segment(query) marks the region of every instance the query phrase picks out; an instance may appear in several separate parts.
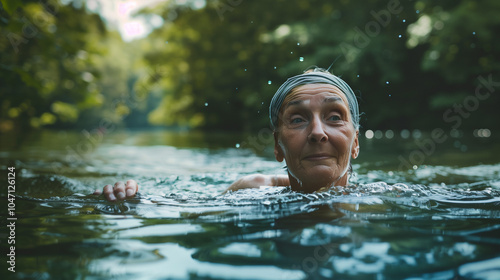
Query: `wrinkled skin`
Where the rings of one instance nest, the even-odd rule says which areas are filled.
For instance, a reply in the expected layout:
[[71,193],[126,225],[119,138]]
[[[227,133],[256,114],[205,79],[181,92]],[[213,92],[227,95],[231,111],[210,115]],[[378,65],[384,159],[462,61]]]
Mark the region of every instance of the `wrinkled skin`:
[[279,126],[275,134],[275,157],[280,162],[284,160],[287,164],[290,182],[292,189],[297,191],[312,192],[326,187],[337,186],[345,186],[348,181],[348,171],[351,158],[355,159],[359,153],[358,131],[354,127],[350,114],[347,98],[337,87],[327,84],[308,84],[296,88],[288,95],[283,104],[279,122]]
[[[354,127],[346,95],[336,87],[328,84],[310,84],[297,87],[286,97],[281,107],[277,129],[274,134],[275,143],[274,152],[276,160],[286,162],[288,171],[288,177],[264,175],[249,175],[238,180],[225,191],[234,191],[245,188],[255,188],[263,185],[276,186],[291,186],[294,191],[312,192],[333,186],[345,186],[348,182],[350,160],[357,158],[359,151],[358,130]],[[274,181],[273,178],[281,178]]]

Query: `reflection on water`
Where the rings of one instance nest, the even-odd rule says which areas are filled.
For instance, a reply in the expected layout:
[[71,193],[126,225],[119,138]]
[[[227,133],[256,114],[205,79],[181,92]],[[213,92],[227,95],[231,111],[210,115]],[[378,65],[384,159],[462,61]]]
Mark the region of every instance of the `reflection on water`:
[[[222,191],[238,177],[249,173],[283,174],[283,164],[273,161],[271,149],[233,148],[246,136],[226,135],[181,134],[161,132],[126,132],[110,134],[80,156],[78,148],[81,137],[74,133],[45,133],[24,139],[24,143],[3,141],[0,158],[4,170],[9,166],[16,166],[17,176],[16,279],[201,279],[497,279],[500,271],[500,164],[493,154],[500,148],[493,137],[487,142],[475,143],[465,139],[459,139],[469,147],[467,154],[453,147],[452,142],[437,149],[425,165],[418,165],[416,169],[401,169],[398,156],[413,148],[411,140],[396,139],[389,141],[362,140],[361,147],[364,154],[354,165],[356,186],[334,188],[326,192],[313,194],[294,193],[287,188],[264,188],[220,195]],[[138,197],[122,203],[110,203],[88,194],[108,183],[135,177],[140,182],[141,190]]]

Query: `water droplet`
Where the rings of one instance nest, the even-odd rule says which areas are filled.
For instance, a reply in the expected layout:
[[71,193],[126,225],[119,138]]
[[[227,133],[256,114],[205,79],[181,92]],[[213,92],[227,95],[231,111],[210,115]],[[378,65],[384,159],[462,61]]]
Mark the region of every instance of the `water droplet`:
[[274,69],[277,69],[276,65],[275,67],[274,65]]
[[386,81],[386,84],[389,84],[389,81]]
[[400,38],[403,36],[401,34],[397,36]]
[[357,77],[359,78],[360,76],[358,73]]
[[272,83],[272,81],[270,80],[268,80],[268,85],[271,85]]
[[412,137],[416,139],[420,138],[422,136],[422,132],[418,129],[414,129],[412,132]]
[[261,105],[264,105],[264,102],[261,102]]
[[301,62],[305,61],[304,60],[304,57],[300,57],[299,60]]
[[246,67],[244,70],[245,71],[247,71]]
[[236,143],[235,147],[238,148],[240,148],[240,144],[238,143]]
[[391,97],[391,94],[387,95],[390,97]]
[[418,10],[416,10],[416,14],[419,14],[421,12]]
[[394,137],[394,133],[393,131],[389,129],[389,131],[388,129],[385,133],[385,137],[389,139],[392,139]]
[[208,105],[207,101],[204,105],[205,105],[206,108]]
[[489,138],[491,135],[491,130],[487,129],[482,129],[482,137],[484,137]]
[[401,21],[404,23],[407,21],[404,19]]
[[293,51],[291,51],[290,54],[293,54]]
[[297,45],[298,46],[301,44],[298,42]]
[[374,132],[371,130],[367,130],[365,133],[365,137],[368,139],[372,139],[374,136]]
[[408,139],[410,136],[410,131],[406,129],[403,129],[400,133],[402,138],[404,139]]
[[418,167],[417,165],[413,165],[413,169],[415,170],[419,168]]
[[473,35],[476,35],[476,32],[472,32]]

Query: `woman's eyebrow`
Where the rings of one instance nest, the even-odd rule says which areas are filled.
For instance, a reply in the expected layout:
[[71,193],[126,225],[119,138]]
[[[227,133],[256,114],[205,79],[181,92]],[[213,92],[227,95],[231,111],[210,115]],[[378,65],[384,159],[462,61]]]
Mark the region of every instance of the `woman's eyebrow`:
[[[323,103],[340,103],[344,104],[344,100],[340,97],[336,96],[331,96],[333,97],[328,97],[323,100]],[[304,100],[294,100],[289,102],[285,105],[285,109],[291,106],[303,105],[301,104],[304,103]]]
[[286,104],[285,109],[291,106],[294,106],[299,105],[303,103],[303,100],[293,100],[295,101],[291,101]]
[[324,99],[323,102],[324,103],[344,103],[344,100],[340,97],[334,96],[336,97],[329,97]]

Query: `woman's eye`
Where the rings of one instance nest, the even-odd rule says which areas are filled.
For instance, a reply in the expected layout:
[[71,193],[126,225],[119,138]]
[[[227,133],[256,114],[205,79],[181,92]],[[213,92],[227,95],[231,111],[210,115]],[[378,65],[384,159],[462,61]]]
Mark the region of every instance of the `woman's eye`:
[[337,115],[333,115],[329,117],[328,120],[333,121],[337,121],[341,120],[341,117]]
[[293,118],[291,121],[292,124],[295,124],[300,123],[304,121],[302,118],[300,118],[296,117],[298,118]]

